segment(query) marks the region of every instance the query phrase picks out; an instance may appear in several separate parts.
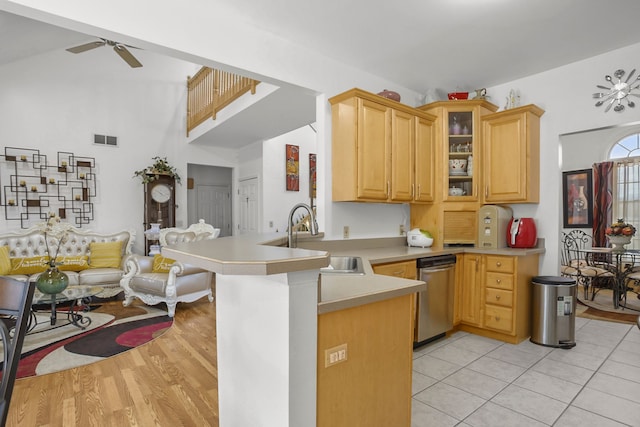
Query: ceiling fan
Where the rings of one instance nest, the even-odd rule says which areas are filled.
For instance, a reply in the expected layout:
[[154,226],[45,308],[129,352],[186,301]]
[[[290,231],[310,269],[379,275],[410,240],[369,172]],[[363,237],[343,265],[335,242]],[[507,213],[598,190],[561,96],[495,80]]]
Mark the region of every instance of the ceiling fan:
[[142,67],[142,65],[131,53],[127,48],[127,45],[117,42],[100,38],[100,40],[65,49],[68,51],[75,54],[84,52],[96,48],[107,45],[112,46],[114,50],[130,67],[135,68]]

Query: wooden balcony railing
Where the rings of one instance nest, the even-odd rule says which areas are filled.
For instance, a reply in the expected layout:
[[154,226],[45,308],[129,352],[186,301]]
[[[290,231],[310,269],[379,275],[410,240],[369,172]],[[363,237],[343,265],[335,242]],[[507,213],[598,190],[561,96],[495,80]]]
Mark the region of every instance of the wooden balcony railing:
[[220,70],[203,67],[198,71],[194,77],[188,78],[187,121],[187,134],[197,126],[209,118],[215,119],[218,112],[245,93],[249,91],[254,94],[258,81]]

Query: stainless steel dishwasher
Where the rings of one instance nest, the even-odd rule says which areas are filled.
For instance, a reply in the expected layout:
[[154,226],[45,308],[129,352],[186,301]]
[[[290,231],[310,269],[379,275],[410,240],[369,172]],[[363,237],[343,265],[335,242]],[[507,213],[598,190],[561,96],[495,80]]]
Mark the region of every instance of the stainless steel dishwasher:
[[417,259],[418,279],[427,283],[427,290],[418,293],[417,306],[416,333],[414,348],[444,336],[446,332],[453,328],[453,307],[455,280],[455,267],[456,259],[455,255],[441,255]]

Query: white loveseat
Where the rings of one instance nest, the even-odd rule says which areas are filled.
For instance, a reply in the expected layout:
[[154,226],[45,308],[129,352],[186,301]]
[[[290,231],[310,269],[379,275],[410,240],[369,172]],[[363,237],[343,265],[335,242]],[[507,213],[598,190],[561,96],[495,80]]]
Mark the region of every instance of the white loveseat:
[[[148,305],[166,303],[168,315],[173,318],[178,302],[192,302],[206,296],[211,303],[213,299],[212,288],[214,277],[212,272],[205,270],[164,257],[160,254],[153,256],[147,256],[133,255],[127,259],[126,273],[122,278],[120,284],[125,291],[124,306],[129,306],[136,297]],[[160,229],[160,242],[162,246],[178,243],[189,242],[218,237],[220,230],[200,220],[198,224],[193,224],[186,229],[174,228]]]
[[[121,292],[120,283],[126,262],[126,257],[130,255],[136,232],[129,230],[124,230],[108,234],[89,231],[63,223],[57,227],[57,232],[65,235],[57,253],[56,262],[63,262],[59,267],[69,278],[69,285],[93,286],[98,285],[105,288],[99,297],[111,297]],[[61,234],[46,234],[47,243],[45,243],[44,225],[40,224],[28,229],[0,234],[0,265],[4,265],[4,270],[0,274],[22,281],[34,281],[45,268],[50,253],[54,256]],[[9,258],[9,271],[7,271],[7,253]],[[109,260],[105,261],[104,255],[109,255]],[[117,258],[113,258],[116,251]]]

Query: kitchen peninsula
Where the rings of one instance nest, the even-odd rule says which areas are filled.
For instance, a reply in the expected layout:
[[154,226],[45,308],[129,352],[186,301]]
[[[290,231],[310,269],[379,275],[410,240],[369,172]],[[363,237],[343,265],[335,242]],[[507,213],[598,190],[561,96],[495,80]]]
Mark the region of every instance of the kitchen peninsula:
[[[324,276],[319,290],[319,269],[329,264],[329,253],[323,250],[296,249],[279,246],[281,235],[254,235],[250,236],[229,237],[175,245],[162,249],[163,255],[216,272],[216,318],[217,326],[219,417],[221,426],[249,425],[272,426],[316,426],[317,351],[318,341],[318,313],[320,306],[326,311],[336,311],[354,306],[403,297],[410,301],[411,295],[425,287],[423,282],[372,275],[370,266],[366,266],[368,275],[355,279],[352,295],[345,291],[346,285],[341,280]],[[406,304],[406,337],[410,345],[410,305]],[[334,306],[328,298],[334,298]],[[410,347],[406,350],[410,358]]]
[[[410,416],[411,350],[414,294],[427,288],[424,282],[375,274],[371,264],[402,262],[445,253],[462,255],[466,252],[488,253],[492,251],[469,248],[407,248],[405,238],[389,238],[327,241],[320,239],[301,239],[296,249],[286,248],[286,235],[259,235],[229,237],[164,247],[161,252],[166,256],[216,272],[216,313],[218,349],[219,409],[220,425],[300,426],[317,425],[332,425],[321,422],[324,413],[323,392],[327,383],[332,395],[349,389],[345,381],[337,385],[334,376],[364,375],[371,371],[362,370],[358,358],[363,351],[361,346],[381,336],[396,340],[393,344],[393,359],[382,362],[397,364],[400,372],[407,371],[404,380],[395,375],[387,384],[406,397],[406,407],[400,409]],[[351,255],[362,256],[363,275],[318,274],[319,269],[328,265],[331,256]],[[344,342],[350,342],[347,356],[352,363],[327,366],[325,350]],[[360,398],[359,407],[372,408],[364,381],[361,386],[339,400]],[[537,248],[528,250],[498,250],[492,252],[527,257],[545,251]],[[339,338],[335,343],[324,339],[327,327]],[[369,357],[378,357],[380,352],[369,352]],[[352,321],[354,326],[343,326]]]

